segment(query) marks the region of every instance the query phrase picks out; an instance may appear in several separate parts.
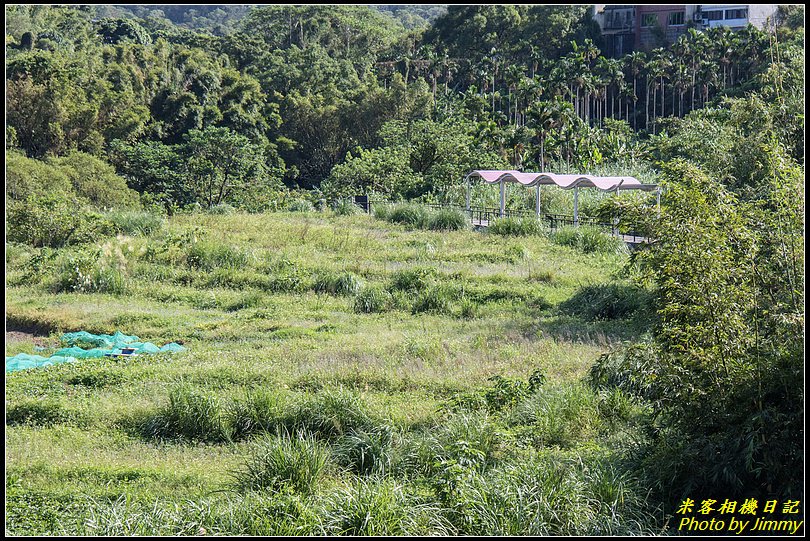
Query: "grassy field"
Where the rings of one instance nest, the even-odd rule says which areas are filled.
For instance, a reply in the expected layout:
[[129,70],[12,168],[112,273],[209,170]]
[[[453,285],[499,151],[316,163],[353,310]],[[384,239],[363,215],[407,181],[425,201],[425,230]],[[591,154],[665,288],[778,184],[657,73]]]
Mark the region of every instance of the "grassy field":
[[6,356],[57,344],[60,333],[77,329],[107,334],[118,330],[158,344],[182,340],[187,352],[81,362],[6,374],[6,533],[11,534],[522,534],[643,534],[659,532],[663,521],[646,501],[644,488],[624,462],[639,438],[638,421],[646,412],[619,392],[596,392],[584,382],[590,366],[616,343],[640,338],[648,323],[640,293],[625,280],[626,251],[589,253],[555,244],[543,235],[516,237],[469,231],[415,231],[366,216],[336,216],[329,213],[276,213],[261,215],[178,215],[142,233],[101,241],[97,251],[68,248],[57,251],[12,245],[7,247],[7,327]]

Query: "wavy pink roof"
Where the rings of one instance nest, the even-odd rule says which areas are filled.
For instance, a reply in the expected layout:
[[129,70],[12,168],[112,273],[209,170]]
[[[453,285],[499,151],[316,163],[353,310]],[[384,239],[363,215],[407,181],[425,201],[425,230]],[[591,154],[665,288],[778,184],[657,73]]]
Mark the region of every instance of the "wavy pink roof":
[[635,190],[654,191],[658,188],[656,184],[643,184],[634,177],[604,177],[588,175],[541,173],[521,172],[513,170],[475,170],[468,174],[468,178],[479,178],[490,185],[501,181],[510,182],[516,182],[524,186],[530,187],[540,185],[555,185],[564,189],[572,189],[576,187],[587,187],[596,188],[606,192],[618,188],[625,190],[637,189]]

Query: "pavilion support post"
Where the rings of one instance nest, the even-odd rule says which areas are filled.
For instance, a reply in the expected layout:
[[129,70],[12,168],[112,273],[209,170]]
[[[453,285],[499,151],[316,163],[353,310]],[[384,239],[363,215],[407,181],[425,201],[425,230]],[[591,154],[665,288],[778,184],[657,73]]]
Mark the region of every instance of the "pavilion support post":
[[504,217],[505,213],[505,183],[502,179],[500,182],[500,217]]
[[574,202],[573,213],[574,227],[578,227],[579,223],[578,210],[578,187],[574,187]]
[[[613,219],[613,234],[616,235],[618,234],[618,227],[620,219],[620,217],[618,211],[617,211]],[[616,194],[617,198],[619,196],[620,188],[618,185],[616,188]]]
[[466,205],[466,210],[469,214],[471,210],[471,187],[470,178],[468,174],[465,178],[466,190],[466,200],[465,198]]
[[539,183],[536,187],[536,216],[538,217],[540,216],[541,206],[541,187]]

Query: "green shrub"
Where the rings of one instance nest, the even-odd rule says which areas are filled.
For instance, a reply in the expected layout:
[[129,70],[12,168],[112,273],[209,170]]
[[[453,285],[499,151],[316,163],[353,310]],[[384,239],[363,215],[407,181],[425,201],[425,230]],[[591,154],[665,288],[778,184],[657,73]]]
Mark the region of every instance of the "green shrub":
[[552,233],[550,237],[555,244],[573,247],[585,253],[604,253],[609,254],[616,253],[620,254],[627,253],[627,248],[625,243],[621,239],[605,233],[597,227],[591,226],[581,226],[575,227],[571,226],[562,228]]
[[505,217],[496,219],[489,224],[487,231],[489,233],[506,236],[522,236],[537,235],[543,233],[544,229],[541,223],[537,218],[531,217]]
[[430,213],[427,218],[426,227],[431,230],[451,231],[462,230],[469,228],[469,222],[465,213],[457,209],[440,209]]
[[318,293],[327,293],[333,295],[356,295],[360,290],[362,286],[361,280],[354,274],[350,272],[337,273],[332,271],[322,271],[317,273],[313,283],[313,290]]
[[13,201],[23,201],[32,196],[35,197],[52,196],[56,199],[75,199],[75,193],[71,181],[63,171],[51,165],[40,160],[29,158],[20,152],[13,150],[9,150],[6,156],[6,191],[9,207]]
[[331,463],[329,450],[325,445],[308,435],[300,434],[294,436],[285,435],[279,436],[274,435],[265,437],[256,443],[250,457],[239,471],[234,474],[236,487],[242,491],[257,490],[270,490],[275,492],[288,487],[299,494],[308,495],[315,492],[323,476],[329,471]]
[[651,294],[644,289],[633,285],[606,284],[587,285],[579,289],[575,295],[560,304],[560,310],[564,313],[581,317],[590,321],[621,319],[631,317],[641,310],[648,312],[652,309]]
[[80,151],[73,151],[65,156],[50,158],[47,162],[64,173],[71,182],[75,191],[79,196],[88,200],[97,208],[118,208],[139,209],[140,205],[138,193],[128,187],[125,179],[117,174],[113,166],[94,156]]
[[354,311],[362,313],[373,313],[386,311],[391,305],[393,300],[391,294],[385,289],[378,285],[367,285],[361,289],[354,299]]
[[6,215],[7,241],[25,243],[37,247],[62,247],[68,245],[97,240],[101,237],[112,234],[114,230],[112,224],[99,215],[85,210],[80,205],[78,201],[58,194],[30,195],[24,200],[9,200]]

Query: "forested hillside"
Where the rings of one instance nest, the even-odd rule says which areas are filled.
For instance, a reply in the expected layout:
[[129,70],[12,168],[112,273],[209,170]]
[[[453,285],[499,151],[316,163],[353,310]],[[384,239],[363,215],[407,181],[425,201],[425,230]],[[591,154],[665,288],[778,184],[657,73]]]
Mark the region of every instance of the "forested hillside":
[[[444,359],[441,368],[419,364],[416,381],[391,376],[397,353],[364,350],[351,358],[368,363],[381,393],[406,393],[443,382],[431,397],[454,424],[466,409],[488,415],[476,435],[454,433],[430,449],[403,446],[398,480],[408,496],[398,503],[448,522],[411,524],[416,533],[569,533],[646,533],[666,530],[678,504],[688,498],[803,500],[804,465],[804,282],[805,54],[803,5],[781,6],[767,28],[689,30],[676,41],[614,59],[602,55],[599,30],[586,5],[6,6],[6,193],[7,274],[16,317],[40,326],[33,305],[64,327],[66,311],[106,332],[114,320],[127,322],[171,336],[165,316],[86,314],[73,294],[117,299],[132,292],[141,302],[192,303],[181,321],[198,342],[223,397],[230,385],[249,387],[253,376],[217,363],[221,340],[251,341],[262,324],[266,334],[287,331],[264,323],[280,295],[286,305],[306,304],[296,321],[313,325],[291,339],[304,353],[322,332],[342,336],[358,320],[370,349],[400,323],[377,314],[401,310],[414,331],[431,313],[456,336],[466,362],[485,354],[489,338],[472,343],[462,323],[486,316],[499,325],[519,312],[520,330],[505,325],[516,344],[502,355],[522,371],[530,367],[536,340],[556,338],[546,359],[592,355],[581,375],[588,391],[561,391],[541,404],[542,378],[526,381],[485,374],[487,363],[463,384],[477,393],[453,395],[451,354],[432,343],[406,340],[401,349],[414,358]],[[466,216],[428,212],[421,204],[460,204],[465,198],[461,179],[474,168],[632,176],[663,187],[660,210],[649,193],[584,194],[578,205],[581,217],[637,226],[649,243],[630,254],[600,232],[541,233],[538,221],[495,224],[484,239],[420,232],[355,216],[350,196],[413,204],[380,209],[377,218],[440,231],[471,228]],[[609,487],[627,487],[628,507],[582,504],[588,519],[565,530],[554,519],[528,526],[517,516],[510,530],[477,506],[489,496],[512,509],[512,484],[534,480],[504,448],[537,451],[537,465],[562,464],[555,451],[585,456],[599,448],[599,467],[577,469],[578,497],[599,491],[600,502],[624,500]],[[541,405],[572,419],[576,399],[598,427],[553,443],[537,436]],[[63,393],[61,384],[22,375],[15,382],[19,450],[28,439],[28,388]],[[310,525],[287,533],[370,532],[317,523],[318,513],[291,491],[283,515]],[[590,329],[605,323],[618,338],[590,349],[560,332],[560,321]],[[572,203],[567,192],[543,190],[543,211],[569,214]],[[358,423],[365,431],[351,444],[395,446],[395,437]],[[222,338],[209,317],[256,311]],[[509,209],[534,209],[534,194],[518,188],[507,193]],[[206,377],[175,367],[159,372],[166,382],[184,378],[202,387]],[[315,384],[285,371],[275,382],[309,392]],[[282,426],[292,414],[268,398],[265,412]],[[152,411],[150,419],[165,423],[148,437],[176,437],[172,423]],[[425,265],[446,265],[445,272],[396,270],[411,259]],[[346,274],[353,246],[370,260]],[[198,400],[183,386],[170,404]],[[497,195],[480,188],[474,195],[491,205]],[[401,413],[412,433],[427,426]],[[74,423],[72,404],[57,423]],[[531,250],[511,240],[529,234]],[[398,407],[421,399],[398,394]],[[158,398],[150,394],[143,407],[155,409]],[[616,481],[600,485],[592,471]],[[350,309],[333,298],[351,295]],[[473,445],[493,436],[485,452]],[[146,380],[136,366],[126,376]],[[255,531],[221,526],[223,533]],[[26,491],[15,509],[27,508]],[[251,356],[252,370],[266,370]]]

